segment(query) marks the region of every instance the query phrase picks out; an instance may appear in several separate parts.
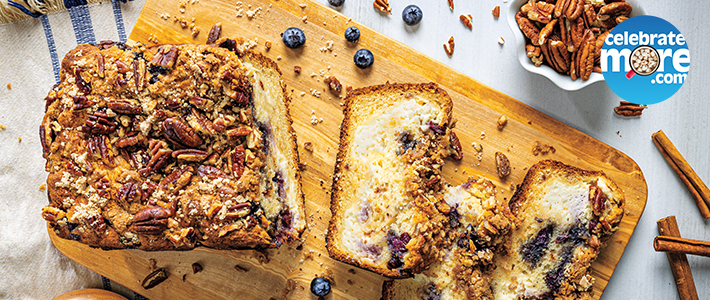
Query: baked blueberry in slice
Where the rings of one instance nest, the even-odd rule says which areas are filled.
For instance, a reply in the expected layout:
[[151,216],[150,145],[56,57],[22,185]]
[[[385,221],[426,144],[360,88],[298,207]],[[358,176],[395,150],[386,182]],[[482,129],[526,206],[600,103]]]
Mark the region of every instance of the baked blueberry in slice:
[[412,26],[416,25],[420,23],[423,17],[423,13],[421,9],[416,5],[409,5],[403,10],[402,14],[402,18],[405,23],[410,26]]
[[360,31],[357,27],[353,26],[346,28],[344,35],[347,41],[352,42],[357,42],[359,39],[360,35]]
[[282,39],[285,45],[290,48],[294,49],[299,48],[304,45],[305,41],[306,41],[306,37],[304,33],[300,28],[292,27],[285,30],[282,34]]
[[367,49],[360,49],[355,53],[354,57],[354,61],[357,66],[358,67],[362,69],[368,68],[372,65],[374,61],[374,57],[371,51]]

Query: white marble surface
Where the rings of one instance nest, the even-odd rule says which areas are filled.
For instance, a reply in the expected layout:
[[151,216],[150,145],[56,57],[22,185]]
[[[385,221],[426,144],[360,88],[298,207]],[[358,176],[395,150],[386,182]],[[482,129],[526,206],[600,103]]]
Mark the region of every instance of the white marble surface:
[[[508,4],[500,0],[455,1],[455,10],[450,11],[445,0],[391,0],[392,16],[384,16],[373,9],[371,0],[346,0],[340,12],[354,19],[466,74],[496,89],[576,128],[627,154],[636,161],[643,171],[648,187],[648,198],[645,211],[605,292],[602,299],[679,299],[666,255],[654,252],[652,244],[657,232],[656,221],[670,215],[677,216],[681,234],[685,237],[710,241],[709,223],[702,219],[690,194],[663,158],[651,140],[651,134],[662,129],[702,179],[710,183],[710,124],[707,120],[710,109],[710,100],[704,96],[710,94],[710,75],[705,69],[710,67],[710,61],[700,55],[702,49],[710,46],[710,30],[703,21],[706,2],[697,0],[677,2],[673,1],[645,0],[642,4],[647,14],[661,17],[675,25],[683,34],[689,45],[691,56],[691,68],[686,82],[674,96],[664,102],[652,105],[638,118],[622,118],[612,112],[620,100],[603,81],[574,92],[562,91],[546,78],[525,71],[515,57],[514,38],[506,19]],[[696,256],[688,256],[700,299],[710,299],[710,259]],[[423,8],[424,18],[417,28],[411,29],[402,22],[401,12],[408,4],[415,4]],[[448,57],[441,46],[453,35],[456,44],[454,56]],[[471,14],[473,18],[473,30],[466,29],[457,18],[462,14]],[[497,5],[502,6],[499,19],[493,18],[491,11]],[[502,47],[496,42],[501,36],[507,41]],[[328,0],[317,0],[326,4]]]

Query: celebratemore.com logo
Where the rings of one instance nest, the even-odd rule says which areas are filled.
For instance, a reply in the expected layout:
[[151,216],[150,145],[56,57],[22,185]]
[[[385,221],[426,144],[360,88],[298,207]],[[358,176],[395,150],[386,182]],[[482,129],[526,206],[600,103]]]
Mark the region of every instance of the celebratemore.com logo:
[[670,23],[660,18],[652,16],[637,16],[624,21],[611,30],[605,40],[601,51],[600,62],[604,78],[609,87],[620,97],[627,101],[638,104],[653,104],[666,100],[678,91],[687,78],[690,62],[690,56],[687,44],[682,34]]

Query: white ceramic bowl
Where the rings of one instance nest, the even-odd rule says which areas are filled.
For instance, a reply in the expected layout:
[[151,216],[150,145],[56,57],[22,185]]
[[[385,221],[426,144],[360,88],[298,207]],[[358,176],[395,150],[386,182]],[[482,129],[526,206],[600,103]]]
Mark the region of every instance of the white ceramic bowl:
[[[593,71],[588,81],[584,81],[578,78],[575,82],[567,75],[563,75],[558,73],[550,67],[544,64],[538,67],[535,66],[531,60],[527,57],[525,47],[525,37],[519,28],[515,19],[515,15],[528,0],[512,0],[509,4],[507,17],[508,23],[515,37],[515,44],[517,57],[522,67],[531,72],[539,74],[548,78],[560,88],[569,91],[573,91],[581,89],[596,82],[604,80],[603,75]],[[645,14],[638,0],[625,0],[633,6],[631,17]]]

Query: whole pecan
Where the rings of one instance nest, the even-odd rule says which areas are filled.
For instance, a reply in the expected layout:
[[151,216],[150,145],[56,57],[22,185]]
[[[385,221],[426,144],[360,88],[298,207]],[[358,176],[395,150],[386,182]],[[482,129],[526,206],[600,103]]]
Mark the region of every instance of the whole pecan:
[[614,112],[618,115],[625,116],[637,116],[641,115],[643,110],[648,106],[644,105],[640,105],[625,101],[621,101],[619,106],[614,108]]
[[139,169],[139,171],[142,175],[147,177],[151,172],[160,170],[167,165],[172,153],[172,151],[168,149],[160,149],[152,156],[147,165],[145,169]]
[[538,41],[539,43],[539,30],[535,24],[527,18],[523,12],[519,11],[515,16],[515,18],[520,29],[526,37],[530,39],[533,45],[539,46]]
[[585,4],[584,6],[583,15],[586,27],[588,28],[592,28],[593,27],[594,23],[597,19],[597,15],[595,11],[593,6],[589,4]]
[[122,74],[126,74],[130,69],[128,65],[122,61],[121,60],[117,60],[114,62],[117,68],[118,73]]
[[172,156],[178,160],[193,161],[197,162],[202,161],[208,157],[209,153],[203,150],[195,149],[183,149],[179,150],[173,151]]
[[571,21],[577,20],[580,16],[582,13],[584,9],[584,0],[570,0],[570,2],[565,13],[566,17]]
[[248,127],[244,126],[239,126],[241,127],[231,128],[227,129],[226,132],[227,136],[231,139],[235,139],[241,137],[243,137],[249,135],[252,131],[252,129]]
[[189,126],[180,120],[172,118],[168,118],[162,122],[162,128],[164,136],[170,141],[175,144],[181,146],[191,148],[195,148],[201,145],[203,142],[202,138]]
[[173,45],[169,45],[171,46],[165,45],[167,46],[161,46],[156,53],[150,63],[153,65],[156,65],[167,68],[172,68],[177,58],[178,54],[178,48]]
[[142,285],[144,289],[148,289],[152,288],[156,286],[160,283],[167,279],[168,275],[168,274],[164,268],[159,268],[152,272],[142,281]]
[[603,33],[598,36],[595,42],[595,63],[599,65],[601,55],[601,51],[604,43],[608,35],[611,30],[610,30]]
[[544,26],[542,30],[541,31],[540,29],[538,45],[542,44],[546,42],[546,38],[551,34],[555,27],[558,21],[558,19],[552,19],[548,24]]
[[578,19],[575,21],[570,21],[569,37],[569,41],[567,45],[568,52],[575,52],[579,49],[580,45],[584,38],[584,34],[585,30],[584,25],[584,19]]
[[124,148],[137,145],[138,144],[144,144],[146,140],[144,136],[141,134],[135,134],[121,138],[118,139],[115,144],[117,148]]
[[100,157],[104,164],[110,166],[114,166],[114,155],[111,149],[111,144],[107,136],[103,135],[93,136],[89,139],[88,143],[88,147],[90,154]]
[[237,180],[240,179],[244,171],[245,151],[243,146],[239,144],[239,146],[233,149],[230,154],[228,158],[229,163],[228,165],[232,174]]
[[458,137],[457,136],[454,131],[451,131],[449,137],[449,144],[451,148],[452,152],[450,150],[451,156],[454,160],[459,160],[463,159],[463,153],[461,145]]
[[554,8],[554,16],[555,18],[559,18],[565,15],[568,7],[571,1],[574,1],[572,0],[557,0],[557,1]]
[[168,219],[170,216],[170,211],[162,207],[147,207],[135,214],[133,218],[133,230],[140,233],[149,234],[159,234],[163,232],[167,227]]
[[134,115],[141,114],[143,109],[139,106],[134,105],[130,102],[121,100],[116,100],[118,101],[112,101],[108,102],[107,107],[112,110],[118,113],[129,115]]

